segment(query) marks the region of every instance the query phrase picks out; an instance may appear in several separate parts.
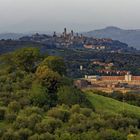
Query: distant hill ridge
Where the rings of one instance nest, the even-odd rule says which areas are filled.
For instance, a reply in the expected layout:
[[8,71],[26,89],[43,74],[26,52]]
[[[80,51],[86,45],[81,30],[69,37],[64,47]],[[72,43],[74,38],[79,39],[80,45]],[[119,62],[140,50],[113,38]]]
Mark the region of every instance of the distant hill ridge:
[[134,47],[138,49],[140,49],[140,29],[132,30],[128,30],[122,29],[114,26],[111,26],[107,27],[103,29],[95,30],[84,33],[84,35],[91,37],[102,38],[110,38],[114,40],[118,40],[122,42],[127,43],[130,47]]
[[[108,27],[107,27],[103,29],[95,30],[83,33],[85,35],[89,37],[102,38],[110,38],[114,40],[117,40],[121,42],[125,43],[129,45],[129,47],[133,47],[139,49],[140,51],[140,29],[132,30],[128,30],[122,29],[114,26],[110,26]],[[0,36],[0,40],[3,39],[11,39],[16,40],[28,34],[26,34],[18,33],[1,33]],[[31,33],[29,34],[28,35],[31,35]]]
[[21,37],[25,35],[21,33],[1,33],[0,36],[0,40],[3,39],[11,39],[15,40],[20,38]]

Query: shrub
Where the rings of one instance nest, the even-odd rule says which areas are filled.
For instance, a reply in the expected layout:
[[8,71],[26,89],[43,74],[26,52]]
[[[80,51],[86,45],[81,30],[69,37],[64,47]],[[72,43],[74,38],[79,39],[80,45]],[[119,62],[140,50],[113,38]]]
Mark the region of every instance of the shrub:
[[51,118],[47,118],[49,119],[45,119],[41,121],[43,122],[36,124],[36,131],[39,133],[45,133],[46,132],[53,133],[56,129],[61,127],[62,125],[62,121],[61,121],[57,119]]
[[4,120],[6,109],[1,107],[0,110],[0,120]]
[[12,113],[7,112],[5,116],[6,121],[10,123],[14,122],[15,121],[17,116],[15,115],[17,114],[10,112]]
[[70,114],[69,111],[56,108],[52,108],[54,109],[49,110],[47,114],[48,116],[58,119],[62,120],[63,122],[67,122],[69,118]]
[[73,87],[67,86],[61,86],[58,90],[57,94],[58,96],[58,100],[60,104],[66,104],[72,106],[70,105],[79,104],[82,106],[90,106],[90,103],[83,92],[80,91],[80,90]]
[[26,129],[22,128],[18,131],[17,132],[20,138],[20,140],[26,140],[32,135],[32,131],[26,128],[24,128]]
[[14,112],[18,112],[21,108],[20,104],[16,101],[12,101],[14,102],[10,102],[10,104],[8,106],[9,111]]
[[127,140],[125,135],[121,133],[118,131],[116,131],[112,129],[105,129],[107,130],[102,130],[100,133],[100,139],[105,140]]
[[49,103],[49,99],[48,94],[46,88],[38,84],[33,84],[32,88],[30,92],[30,100],[33,105],[40,106],[48,105]]
[[3,140],[19,140],[20,138],[18,134],[17,133],[13,133],[15,132],[11,129],[8,130],[8,131],[3,134],[2,139]]

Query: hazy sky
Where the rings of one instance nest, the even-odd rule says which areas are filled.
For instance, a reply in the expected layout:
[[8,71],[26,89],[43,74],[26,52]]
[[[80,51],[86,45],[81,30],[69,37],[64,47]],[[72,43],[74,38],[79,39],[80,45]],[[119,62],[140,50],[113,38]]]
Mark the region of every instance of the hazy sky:
[[62,31],[65,26],[69,29],[73,29],[77,31],[83,31],[101,28],[112,25],[112,26],[116,26],[124,28],[140,28],[140,0],[0,0],[0,32],[19,32],[42,31]]

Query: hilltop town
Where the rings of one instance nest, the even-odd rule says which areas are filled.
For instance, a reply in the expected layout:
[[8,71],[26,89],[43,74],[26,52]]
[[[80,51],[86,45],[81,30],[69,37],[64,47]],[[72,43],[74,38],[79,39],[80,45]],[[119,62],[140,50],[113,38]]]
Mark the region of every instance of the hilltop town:
[[101,38],[101,39],[93,37],[89,37],[79,33],[77,33],[72,30],[69,33],[65,27],[64,30],[62,33],[57,33],[55,31],[52,35],[42,34],[36,33],[32,35],[29,35],[21,37],[18,39],[1,39],[0,42],[0,54],[10,52],[22,47],[27,46],[38,46],[39,48],[43,53],[47,51],[47,49],[83,49],[84,51],[88,51],[86,50],[101,52],[101,51],[105,52],[118,53],[138,53],[139,51],[132,47],[130,47],[125,43],[115,40],[113,40],[109,38]]
[[100,39],[99,39],[91,37],[84,36],[83,34],[75,33],[72,29],[70,33],[68,33],[66,28],[64,28],[64,32],[60,33],[62,34],[57,34],[55,31],[51,37],[51,35],[47,35],[43,34],[43,35],[37,33],[31,36],[25,36],[20,38],[19,41],[30,42],[34,42],[41,43],[41,44],[46,46],[50,48],[83,48],[97,50],[103,50],[115,52],[125,52],[135,51],[135,49],[131,47],[130,49],[128,46],[128,45],[119,41],[114,40],[110,39],[104,39],[106,38]]

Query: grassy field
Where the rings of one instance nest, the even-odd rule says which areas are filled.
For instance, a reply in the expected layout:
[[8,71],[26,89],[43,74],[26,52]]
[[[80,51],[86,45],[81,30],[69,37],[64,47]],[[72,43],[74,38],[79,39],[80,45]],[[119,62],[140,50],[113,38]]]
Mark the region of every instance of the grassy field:
[[136,115],[136,116],[140,117],[140,107],[138,107],[125,103],[115,100],[111,98],[106,97],[99,95],[93,94],[92,92],[88,92],[86,93],[88,98],[97,111],[101,111],[110,113],[115,114],[120,114],[124,112],[126,113],[126,112],[132,115]]

